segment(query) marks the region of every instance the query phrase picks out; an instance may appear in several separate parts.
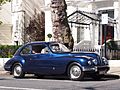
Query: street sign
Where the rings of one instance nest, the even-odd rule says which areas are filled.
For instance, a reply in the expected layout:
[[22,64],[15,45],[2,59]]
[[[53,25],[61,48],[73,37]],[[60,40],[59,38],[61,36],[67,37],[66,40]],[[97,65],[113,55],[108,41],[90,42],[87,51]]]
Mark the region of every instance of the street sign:
[[102,24],[108,24],[108,14],[106,13],[104,14],[102,14]]

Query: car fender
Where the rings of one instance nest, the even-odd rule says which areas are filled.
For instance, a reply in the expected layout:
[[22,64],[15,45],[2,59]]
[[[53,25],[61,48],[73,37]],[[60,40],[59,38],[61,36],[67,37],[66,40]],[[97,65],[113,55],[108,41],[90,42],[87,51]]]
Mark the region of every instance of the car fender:
[[66,75],[68,72],[68,70],[71,65],[76,64],[79,66],[80,66],[81,70],[82,68],[82,67],[80,63],[81,62],[75,61],[71,61],[71,63],[70,61],[66,67]]
[[11,67],[12,66],[17,63],[21,63],[19,64],[24,65],[25,64],[25,60],[19,56],[14,56],[11,60],[10,58],[11,63]]
[[67,66],[66,70],[67,74],[71,65],[78,65],[82,70],[82,67],[80,63],[75,61],[72,62],[70,62]]

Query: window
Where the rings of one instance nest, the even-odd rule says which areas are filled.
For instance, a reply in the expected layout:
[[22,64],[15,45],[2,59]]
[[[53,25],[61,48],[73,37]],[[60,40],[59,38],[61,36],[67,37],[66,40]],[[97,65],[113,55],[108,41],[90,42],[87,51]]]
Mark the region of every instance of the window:
[[43,53],[41,54],[45,53],[48,53],[48,49],[46,45],[42,44],[34,44],[36,45],[32,45],[32,53],[34,54],[38,54]]
[[55,53],[61,53],[70,52],[70,51],[65,45],[58,43],[53,43],[55,44],[50,44],[50,46],[51,50]]
[[106,10],[100,10],[99,12],[103,14],[104,13],[108,13],[108,17],[113,18],[114,18],[114,9],[110,9]]
[[19,25],[19,21],[17,19],[16,21],[16,31],[18,31]]
[[30,47],[32,46],[29,45],[24,48],[23,49],[21,52],[21,54],[30,54],[31,52],[31,48]]

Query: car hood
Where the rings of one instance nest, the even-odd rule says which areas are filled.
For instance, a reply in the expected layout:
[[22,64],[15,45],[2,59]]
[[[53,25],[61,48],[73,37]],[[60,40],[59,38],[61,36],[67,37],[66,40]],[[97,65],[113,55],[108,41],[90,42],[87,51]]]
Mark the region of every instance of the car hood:
[[60,53],[55,55],[59,57],[64,57],[77,58],[82,58],[89,59],[93,59],[93,57],[85,54],[75,53]]
[[72,54],[72,57],[81,58],[91,59],[92,57],[84,55],[78,55]]
[[100,56],[96,53],[90,52],[81,52],[77,53],[71,52],[72,55],[79,56],[86,56],[96,58],[98,56]]
[[72,52],[72,54],[78,56],[76,55],[80,56],[78,55],[82,56],[86,56],[96,59],[98,63],[98,65],[102,65],[103,64],[103,60],[100,58],[102,58],[99,54],[92,52],[81,52],[77,53],[79,52],[76,53]]

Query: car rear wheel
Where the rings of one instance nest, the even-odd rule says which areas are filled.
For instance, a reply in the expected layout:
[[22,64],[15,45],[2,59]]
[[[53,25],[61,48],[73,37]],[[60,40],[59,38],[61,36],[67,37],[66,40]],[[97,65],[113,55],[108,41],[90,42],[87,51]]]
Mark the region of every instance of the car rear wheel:
[[22,69],[22,65],[18,63],[19,64],[15,64],[13,67],[13,76],[16,78],[23,78],[25,74]]
[[84,76],[84,73],[80,67],[81,66],[77,63],[74,63],[70,65],[68,69],[68,75],[71,80],[82,80]]

